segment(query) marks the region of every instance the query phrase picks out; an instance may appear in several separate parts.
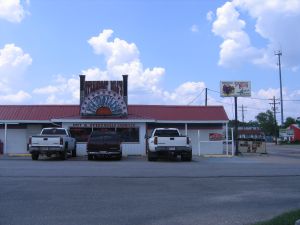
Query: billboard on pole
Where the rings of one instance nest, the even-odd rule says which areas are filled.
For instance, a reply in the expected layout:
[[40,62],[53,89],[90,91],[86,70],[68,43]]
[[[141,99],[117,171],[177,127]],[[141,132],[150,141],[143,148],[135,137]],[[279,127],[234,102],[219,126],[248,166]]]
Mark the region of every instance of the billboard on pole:
[[221,97],[251,97],[251,82],[249,81],[221,81],[220,84],[220,89]]

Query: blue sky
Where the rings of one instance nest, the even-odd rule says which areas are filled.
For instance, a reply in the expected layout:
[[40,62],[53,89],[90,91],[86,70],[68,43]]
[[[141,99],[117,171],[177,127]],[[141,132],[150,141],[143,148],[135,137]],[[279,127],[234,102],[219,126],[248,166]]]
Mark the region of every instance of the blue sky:
[[273,97],[279,98],[279,79],[277,61],[274,51],[281,50],[284,109],[284,116],[299,117],[300,100],[300,30],[297,23],[300,19],[300,0],[234,0],[230,1],[188,0],[155,0],[151,1],[125,0],[114,0],[110,1],[98,0],[83,1],[75,0],[48,0],[38,1],[0,0],[0,104],[79,104],[79,74],[86,74],[88,80],[97,80],[101,79],[120,80],[122,74],[129,74],[129,104],[157,104],[204,105],[204,87],[208,88],[208,105],[224,105],[229,117],[233,119],[233,98],[220,98],[219,90],[220,81],[243,80],[251,81],[252,98],[238,98],[239,107],[245,105],[245,120],[253,120],[258,113],[270,109],[269,99]]

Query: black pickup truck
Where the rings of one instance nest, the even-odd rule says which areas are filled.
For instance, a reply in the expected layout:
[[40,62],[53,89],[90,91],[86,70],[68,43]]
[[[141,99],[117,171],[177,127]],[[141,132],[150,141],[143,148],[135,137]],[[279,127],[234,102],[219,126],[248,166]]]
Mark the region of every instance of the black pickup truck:
[[88,140],[87,146],[87,150],[88,160],[92,160],[98,158],[96,157],[115,158],[121,161],[122,155],[122,149],[121,140],[118,134],[114,132],[94,131],[93,131],[90,136]]

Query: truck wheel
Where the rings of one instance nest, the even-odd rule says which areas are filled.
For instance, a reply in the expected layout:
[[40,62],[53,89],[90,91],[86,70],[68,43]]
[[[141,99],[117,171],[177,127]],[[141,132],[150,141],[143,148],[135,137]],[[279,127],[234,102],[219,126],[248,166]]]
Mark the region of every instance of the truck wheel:
[[77,157],[77,155],[76,146],[72,151],[72,157]]
[[67,158],[67,153],[68,152],[64,151],[60,153],[60,159],[62,160],[66,160]]
[[39,156],[39,153],[33,153],[31,154],[32,160],[38,160]]
[[88,160],[93,160],[94,159],[93,155],[88,154],[90,155],[88,155]]
[[76,143],[75,141],[74,148],[72,151],[72,157],[76,157],[77,156],[77,152]]
[[181,157],[181,161],[191,161],[192,159],[192,154],[190,153],[188,154],[182,154]]
[[122,154],[121,154],[117,156],[116,159],[117,160],[119,160],[119,162],[122,158]]
[[147,158],[148,156],[148,161],[157,161],[158,157],[157,158],[156,154],[154,154],[149,151],[148,150],[148,154]]

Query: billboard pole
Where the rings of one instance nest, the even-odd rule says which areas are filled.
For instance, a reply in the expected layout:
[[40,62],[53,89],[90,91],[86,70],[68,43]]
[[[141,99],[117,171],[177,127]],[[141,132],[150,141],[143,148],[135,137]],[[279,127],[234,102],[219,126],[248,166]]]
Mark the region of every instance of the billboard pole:
[[220,84],[220,89],[221,97],[234,97],[235,105],[235,118],[234,127],[235,135],[234,133],[235,145],[235,155],[239,155],[239,151],[238,134],[238,121],[237,98],[240,97],[251,97],[251,82],[249,81],[221,81]]
[[236,147],[235,151],[235,155],[238,155],[239,154],[238,145],[238,122],[237,107],[237,96],[234,97],[235,107],[235,145],[236,143],[235,149]]

